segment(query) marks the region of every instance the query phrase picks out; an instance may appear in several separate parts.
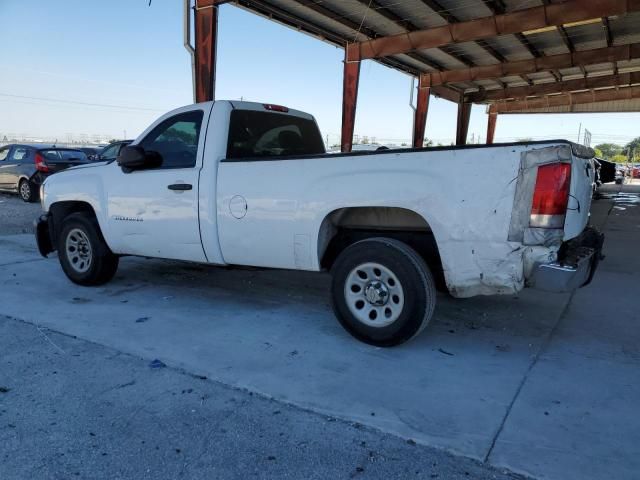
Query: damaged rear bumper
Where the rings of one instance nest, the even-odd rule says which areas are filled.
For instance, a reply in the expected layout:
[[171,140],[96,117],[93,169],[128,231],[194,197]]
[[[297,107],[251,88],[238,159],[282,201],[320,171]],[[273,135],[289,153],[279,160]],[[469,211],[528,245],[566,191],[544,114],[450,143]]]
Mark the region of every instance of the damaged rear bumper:
[[569,292],[581,287],[588,285],[591,281],[602,257],[601,253],[604,240],[604,235],[593,228],[588,227],[581,235],[563,244],[558,253],[558,261],[551,263],[539,263],[535,266],[532,277],[527,282],[528,286],[538,289],[551,292]]

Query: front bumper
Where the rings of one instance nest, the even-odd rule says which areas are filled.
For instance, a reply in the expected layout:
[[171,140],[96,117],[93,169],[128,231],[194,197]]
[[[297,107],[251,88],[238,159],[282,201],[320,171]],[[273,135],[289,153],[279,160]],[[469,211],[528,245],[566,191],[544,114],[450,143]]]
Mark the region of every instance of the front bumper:
[[558,261],[551,263],[540,263],[535,266],[533,275],[528,282],[528,286],[551,292],[570,292],[587,285],[591,282],[600,261],[603,257],[601,253],[604,240],[604,234],[589,226],[580,236],[563,244],[558,253]]
[[51,215],[47,213],[42,215],[34,222],[35,228],[36,241],[38,246],[38,250],[43,257],[47,257],[47,255],[55,250],[53,238],[51,234],[54,230]]

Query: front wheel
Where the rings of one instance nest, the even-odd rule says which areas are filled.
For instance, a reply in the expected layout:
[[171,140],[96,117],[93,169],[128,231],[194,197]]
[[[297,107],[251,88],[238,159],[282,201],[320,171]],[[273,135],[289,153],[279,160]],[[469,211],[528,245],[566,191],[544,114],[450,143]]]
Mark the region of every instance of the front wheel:
[[86,286],[90,286],[103,284],[111,280],[116,273],[119,261],[118,257],[112,253],[103,238],[96,220],[86,215],[79,213],[75,213],[65,218],[58,239],[58,257],[63,270],[69,279],[74,283]]
[[430,271],[423,259],[411,248],[398,240],[387,238],[372,238],[357,242],[346,248],[336,260],[332,269],[332,296],[334,312],[342,325],[351,335],[366,343],[382,347],[395,346],[410,340],[424,329],[433,315],[436,298],[435,283]]

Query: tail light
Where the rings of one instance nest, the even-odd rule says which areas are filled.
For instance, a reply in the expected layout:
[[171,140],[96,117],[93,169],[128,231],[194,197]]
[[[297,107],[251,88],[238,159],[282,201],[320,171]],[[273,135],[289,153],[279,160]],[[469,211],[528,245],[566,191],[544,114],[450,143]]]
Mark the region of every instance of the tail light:
[[286,113],[290,111],[289,110],[288,108],[284,106],[272,104],[263,104],[263,105],[266,110],[280,112]]
[[567,163],[557,163],[538,167],[537,175],[531,210],[530,221],[530,226],[540,228],[563,228],[566,214],[570,190],[571,164]]
[[37,152],[35,155],[35,162],[36,170],[45,173],[49,172],[49,168],[46,164],[44,160],[44,158],[41,154]]

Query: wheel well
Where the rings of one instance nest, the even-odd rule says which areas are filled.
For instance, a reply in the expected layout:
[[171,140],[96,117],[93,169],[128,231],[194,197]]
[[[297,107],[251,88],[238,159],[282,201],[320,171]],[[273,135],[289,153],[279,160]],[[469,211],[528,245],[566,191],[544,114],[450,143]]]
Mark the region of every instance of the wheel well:
[[318,245],[318,252],[321,268],[330,269],[338,256],[345,248],[358,241],[373,237],[388,237],[401,241],[413,248],[425,261],[430,268],[439,288],[446,288],[441,260],[437,244],[431,228],[427,221],[420,215],[410,210],[396,207],[351,207],[332,211],[323,221],[319,232]]
[[51,205],[49,209],[51,216],[52,225],[51,236],[52,245],[56,246],[58,236],[65,218],[74,213],[84,213],[94,218],[97,218],[93,207],[88,203],[80,201],[63,201],[61,202],[57,202]]

